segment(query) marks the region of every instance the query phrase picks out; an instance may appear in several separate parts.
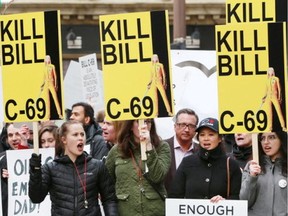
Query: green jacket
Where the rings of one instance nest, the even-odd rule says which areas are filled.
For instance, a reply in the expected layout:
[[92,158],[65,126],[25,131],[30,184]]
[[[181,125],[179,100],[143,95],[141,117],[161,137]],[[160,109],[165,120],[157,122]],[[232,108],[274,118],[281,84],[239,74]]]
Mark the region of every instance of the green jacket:
[[167,142],[162,141],[158,148],[146,152],[147,156],[147,161],[141,161],[140,149],[134,147],[133,152],[135,160],[133,162],[132,157],[123,159],[121,156],[118,145],[113,146],[107,157],[106,164],[109,171],[116,184],[116,193],[118,200],[118,204],[119,216],[165,216],[165,203],[145,178],[137,173],[137,165],[141,165],[144,174],[145,164],[147,165],[150,180],[157,184],[157,188],[161,193],[166,195],[166,191],[164,185],[164,179],[169,169],[171,160],[170,153],[170,148]]

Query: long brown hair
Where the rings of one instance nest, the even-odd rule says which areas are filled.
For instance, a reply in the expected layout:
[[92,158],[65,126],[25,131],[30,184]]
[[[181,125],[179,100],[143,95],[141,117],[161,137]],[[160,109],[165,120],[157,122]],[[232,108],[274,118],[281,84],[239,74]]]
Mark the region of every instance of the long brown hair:
[[49,125],[46,125],[40,128],[38,134],[38,139],[39,147],[42,148],[42,146],[41,141],[43,133],[48,132],[52,133],[53,136],[55,140],[55,145],[57,141],[57,132],[58,126],[53,124]]
[[[281,163],[282,167],[282,175],[286,177],[287,177],[287,139],[287,133],[283,131],[272,131],[276,134],[280,141],[281,145],[280,150],[282,157]],[[264,174],[265,173],[266,173],[264,156],[266,155],[264,152],[260,141],[263,133],[259,133],[258,136],[258,140],[259,158],[259,163]]]
[[114,130],[118,133],[122,127],[123,123],[123,121],[112,121],[113,127],[114,125]]
[[[130,152],[131,146],[130,142],[135,143],[134,136],[132,129],[134,121],[138,121],[136,120],[126,120],[121,123],[121,127],[118,136],[118,144],[120,148],[121,153],[123,158],[127,158],[131,157]],[[154,119],[148,119],[151,120],[150,136],[151,144],[156,148],[159,146],[160,142],[160,138],[157,133]]]

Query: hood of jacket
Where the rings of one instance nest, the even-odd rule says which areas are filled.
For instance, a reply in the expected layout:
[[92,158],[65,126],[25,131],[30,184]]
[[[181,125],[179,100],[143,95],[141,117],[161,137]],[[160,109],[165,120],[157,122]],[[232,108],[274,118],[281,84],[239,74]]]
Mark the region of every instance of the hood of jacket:
[[95,122],[89,125],[85,125],[84,128],[86,135],[86,143],[89,143],[91,139],[94,139],[92,138],[96,135],[102,135],[102,131],[103,132],[101,127],[100,126],[97,122]]

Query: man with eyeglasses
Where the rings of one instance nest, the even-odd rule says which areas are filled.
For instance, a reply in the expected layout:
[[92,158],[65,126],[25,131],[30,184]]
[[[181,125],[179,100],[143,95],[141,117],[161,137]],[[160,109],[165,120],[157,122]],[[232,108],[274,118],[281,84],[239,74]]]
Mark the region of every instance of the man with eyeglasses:
[[166,189],[168,190],[171,182],[175,174],[176,170],[180,164],[183,158],[194,153],[198,150],[198,145],[192,141],[195,135],[198,122],[198,115],[192,109],[184,108],[179,110],[174,118],[174,123],[175,121],[174,127],[175,135],[169,139],[165,140],[169,144],[171,151],[171,165],[168,173],[166,177],[165,184]]

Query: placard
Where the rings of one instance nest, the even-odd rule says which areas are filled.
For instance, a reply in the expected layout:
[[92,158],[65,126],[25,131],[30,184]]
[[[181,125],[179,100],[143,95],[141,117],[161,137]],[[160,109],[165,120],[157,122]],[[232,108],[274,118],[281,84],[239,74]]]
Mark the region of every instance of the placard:
[[93,108],[95,112],[100,110],[103,109],[104,104],[103,93],[103,82],[102,71],[98,70],[96,54],[95,53],[93,54],[88,55],[80,57],[79,58],[79,63],[81,72],[82,84],[83,89],[82,89],[84,101],[90,104]]
[[224,216],[222,215],[231,216],[248,216],[248,205],[246,200],[222,200],[217,203],[213,203],[206,199],[172,199],[168,198],[170,199],[166,199],[166,205],[165,203],[166,212],[166,216],[192,216]]
[[107,119],[114,120],[140,119],[172,116],[174,112],[171,79],[170,47],[169,32],[168,11],[154,11],[152,12],[142,12],[111,15],[103,15],[99,18],[101,45],[102,64],[104,83],[104,91],[105,111]]
[[[36,216],[50,215],[51,210],[51,203],[49,193],[46,197],[40,204],[33,204],[28,195],[29,171],[29,160],[33,152],[33,149],[28,149],[26,150],[7,150],[7,168],[9,173],[8,186],[8,215]],[[42,165],[49,162],[53,160],[55,152],[54,148],[41,148],[39,151],[42,156]]]
[[219,108],[219,115],[220,133],[231,133],[258,132],[287,129],[287,118],[286,114],[287,106],[286,98],[287,78],[286,67],[287,63],[286,58],[286,23],[270,23],[260,22],[255,25],[255,23],[251,23],[232,25],[220,25],[216,26],[216,42],[217,60],[218,82]]
[[2,69],[3,100],[4,122],[25,122],[52,119],[60,119],[63,117],[62,94],[62,61],[61,42],[60,19],[60,11],[49,11],[47,12],[39,12],[18,14],[4,15],[0,17],[0,57]]
[[287,22],[287,1],[279,0],[256,0],[258,1],[252,0],[226,0],[226,24],[246,23],[271,22]]

